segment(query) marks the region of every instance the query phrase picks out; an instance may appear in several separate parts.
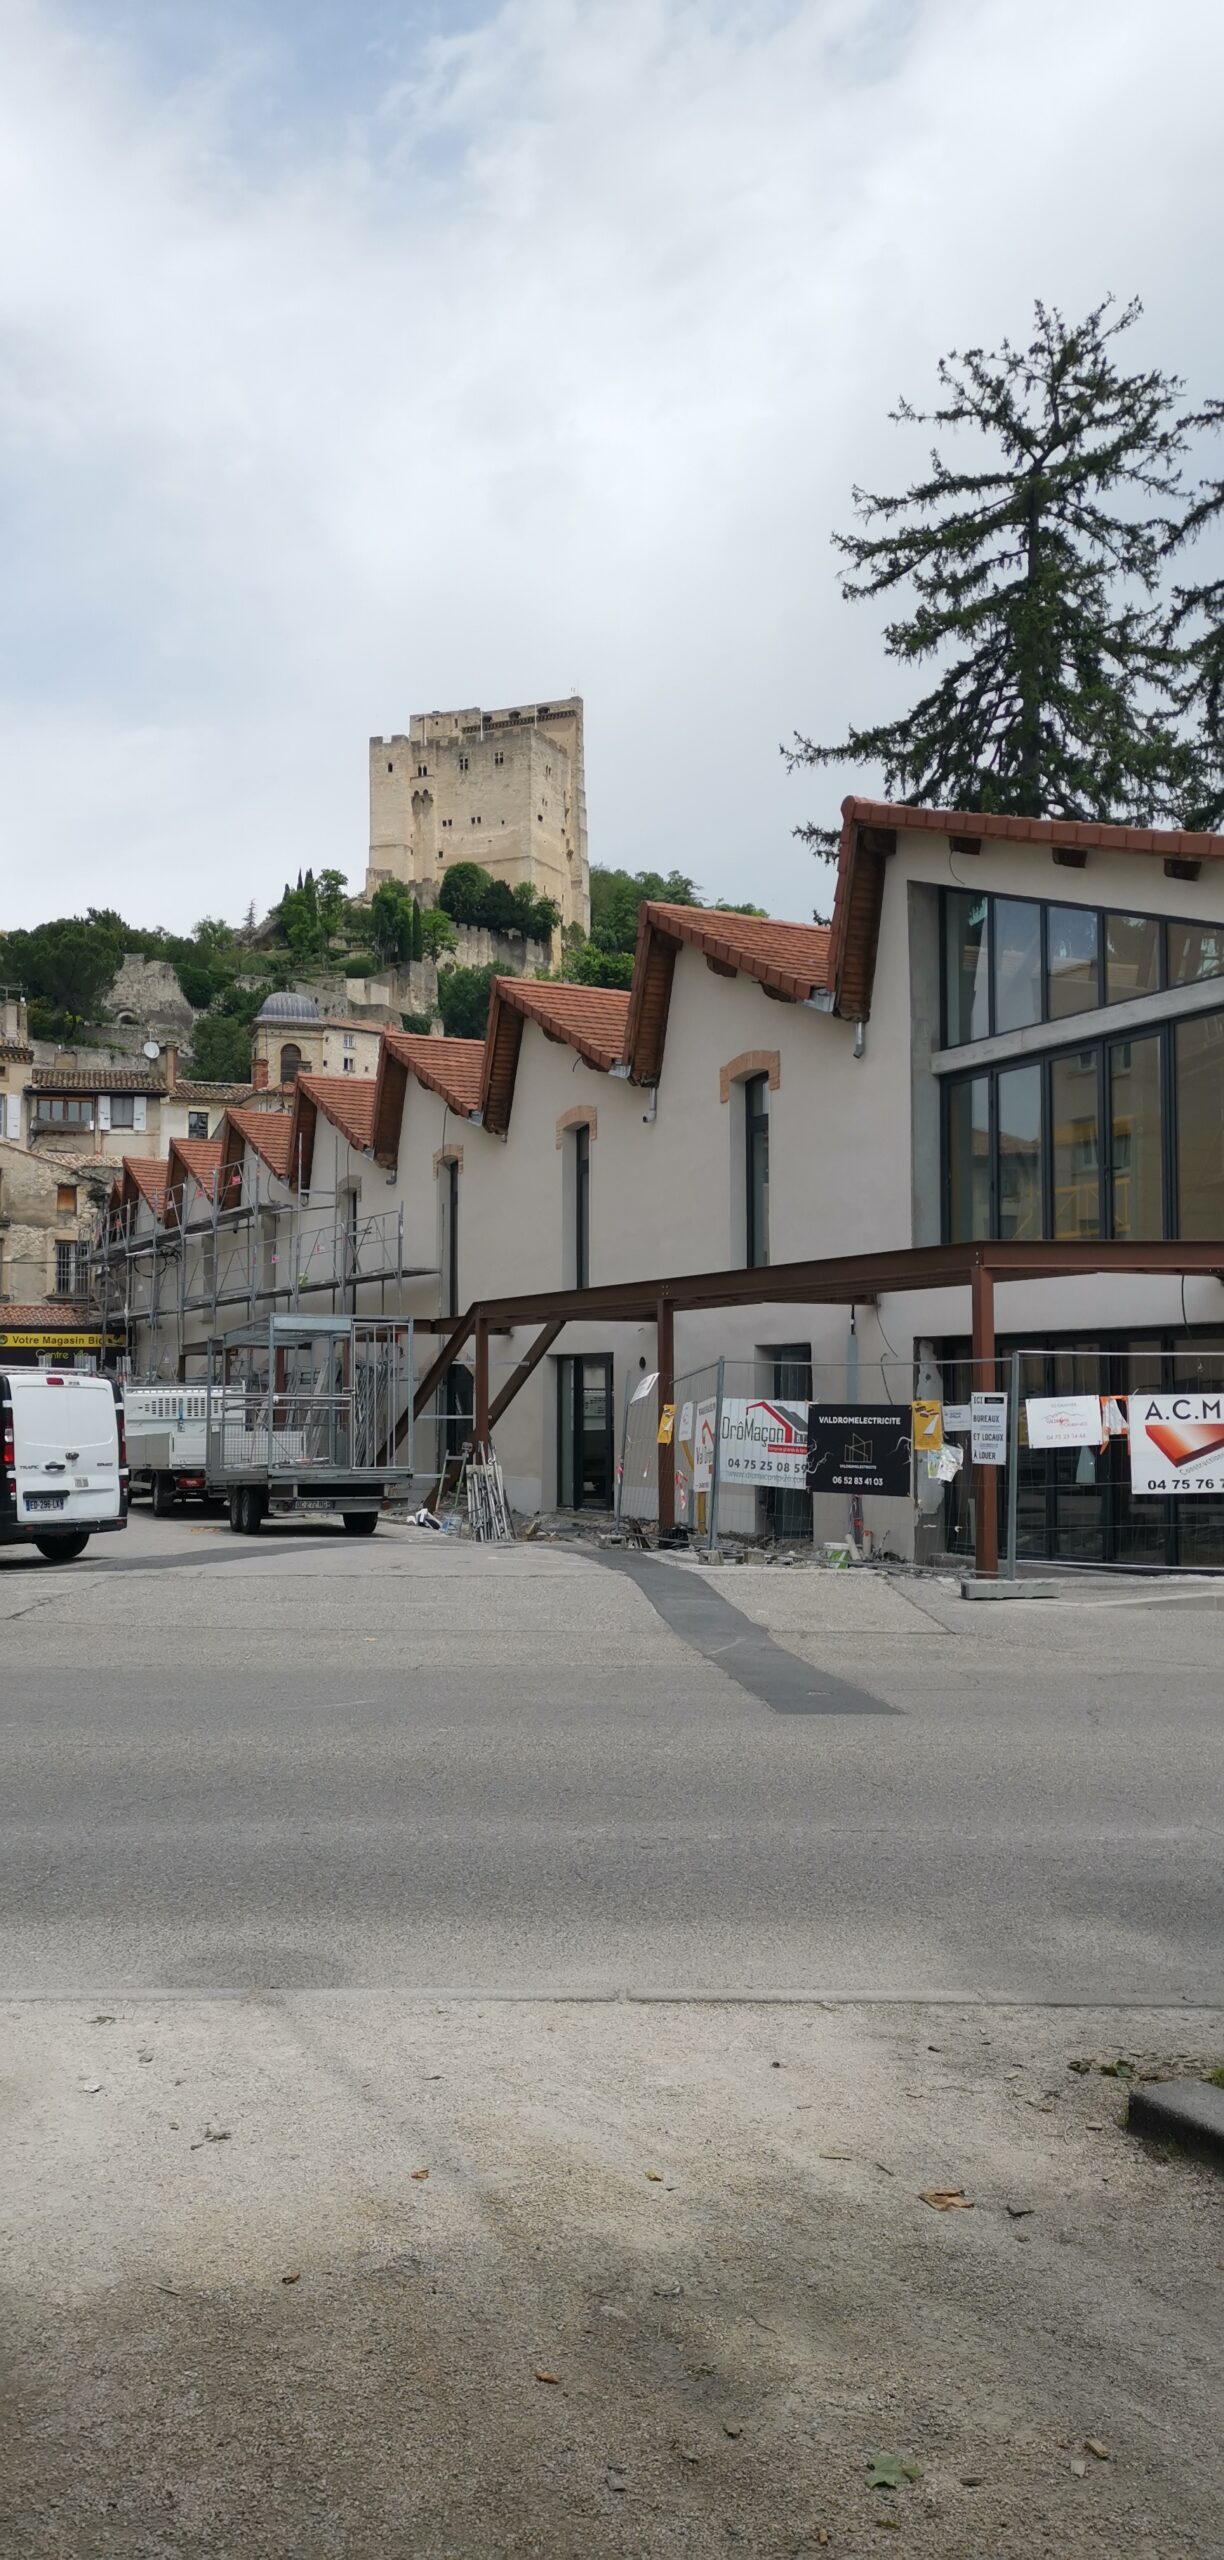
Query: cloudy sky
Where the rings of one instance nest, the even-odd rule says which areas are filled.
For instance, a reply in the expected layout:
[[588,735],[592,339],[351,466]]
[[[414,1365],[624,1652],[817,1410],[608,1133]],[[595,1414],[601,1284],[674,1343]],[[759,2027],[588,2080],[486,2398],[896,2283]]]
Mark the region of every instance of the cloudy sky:
[[853,776],[786,776],[777,743],[797,726],[827,737],[892,705],[872,608],[839,602],[828,541],[856,478],[899,486],[922,451],[885,417],[899,390],[924,398],[941,350],[1023,332],[1037,293],[1076,315],[1109,290],[1147,304],[1132,355],[1184,373],[1195,396],[1224,391],[1218,282],[1224,10],[1211,0],[839,0],[35,0],[0,0],[0,924],[103,904],[170,926],[270,902],[299,863],[365,869],[367,740],[425,707],[585,694],[592,856],[694,874],[706,890],[805,916],[825,881],[790,831],[805,816],[829,817]]

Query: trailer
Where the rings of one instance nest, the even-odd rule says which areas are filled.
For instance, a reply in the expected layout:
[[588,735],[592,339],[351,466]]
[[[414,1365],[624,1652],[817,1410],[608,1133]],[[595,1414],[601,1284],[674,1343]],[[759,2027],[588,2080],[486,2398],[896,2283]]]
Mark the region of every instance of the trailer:
[[208,1407],[207,1388],[200,1383],[163,1383],[126,1388],[131,1492],[147,1493],[156,1516],[167,1515],[177,1501],[206,1498],[206,1427]]
[[227,1503],[231,1530],[245,1535],[257,1532],[264,1518],[317,1513],[340,1517],[349,1534],[370,1534],[387,1504],[408,1499],[412,1486],[413,1374],[411,1322],[369,1316],[277,1315],[211,1338],[207,1346],[205,1483],[208,1494]]

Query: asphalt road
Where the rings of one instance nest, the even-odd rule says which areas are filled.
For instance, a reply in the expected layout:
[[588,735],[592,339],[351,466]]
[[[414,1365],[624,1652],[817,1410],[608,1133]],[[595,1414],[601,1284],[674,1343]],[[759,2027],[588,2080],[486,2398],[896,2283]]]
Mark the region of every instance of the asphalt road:
[[128,1533],[55,1570],[21,1550],[0,1554],[0,1989],[9,1994],[393,1987],[491,1993],[795,1993],[804,1997],[1177,2003],[1218,2001],[1224,1832],[1219,1779],[1224,1619],[1206,1591],[1170,1600],[1123,1592],[971,1610],[946,1591],[844,1576],[645,1565],[634,1575],[570,1547],[478,1550],[400,1526],[364,1544],[327,1531],[242,1542],[191,1515],[161,1523],[140,1512]]

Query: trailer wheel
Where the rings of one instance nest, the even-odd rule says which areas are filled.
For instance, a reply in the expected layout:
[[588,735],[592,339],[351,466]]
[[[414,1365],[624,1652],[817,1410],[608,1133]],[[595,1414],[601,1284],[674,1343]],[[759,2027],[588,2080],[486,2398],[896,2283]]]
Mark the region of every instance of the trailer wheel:
[[229,1524],[232,1532],[249,1535],[257,1532],[263,1515],[263,1505],[257,1487],[241,1486],[231,1490],[229,1497]]
[[371,1535],[378,1525],[378,1514],[374,1512],[350,1513],[342,1514],[344,1531],[350,1536]]
[[151,1506],[154,1517],[167,1517],[174,1506],[175,1494],[173,1479],[161,1473],[155,1473],[152,1479],[151,1492]]

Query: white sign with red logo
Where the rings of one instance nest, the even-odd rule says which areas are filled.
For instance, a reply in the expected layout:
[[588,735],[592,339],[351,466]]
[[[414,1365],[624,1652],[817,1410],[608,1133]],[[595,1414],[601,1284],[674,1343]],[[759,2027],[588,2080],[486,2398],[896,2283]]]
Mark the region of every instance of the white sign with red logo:
[[1129,1420],[1132,1494],[1164,1496],[1224,1493],[1224,1392],[1156,1394],[1144,1390],[1129,1396]]
[[[724,1484],[761,1484],[804,1489],[807,1449],[807,1404],[767,1398],[745,1399],[724,1397],[722,1406],[718,1480]],[[709,1484],[714,1433],[715,1406],[713,1400],[698,1407],[699,1444],[695,1455],[695,1483],[700,1488]]]
[[1026,1398],[1025,1407],[1029,1447],[1033,1449],[1098,1446],[1103,1436],[1101,1399],[1095,1394],[1079,1394],[1060,1398]]

